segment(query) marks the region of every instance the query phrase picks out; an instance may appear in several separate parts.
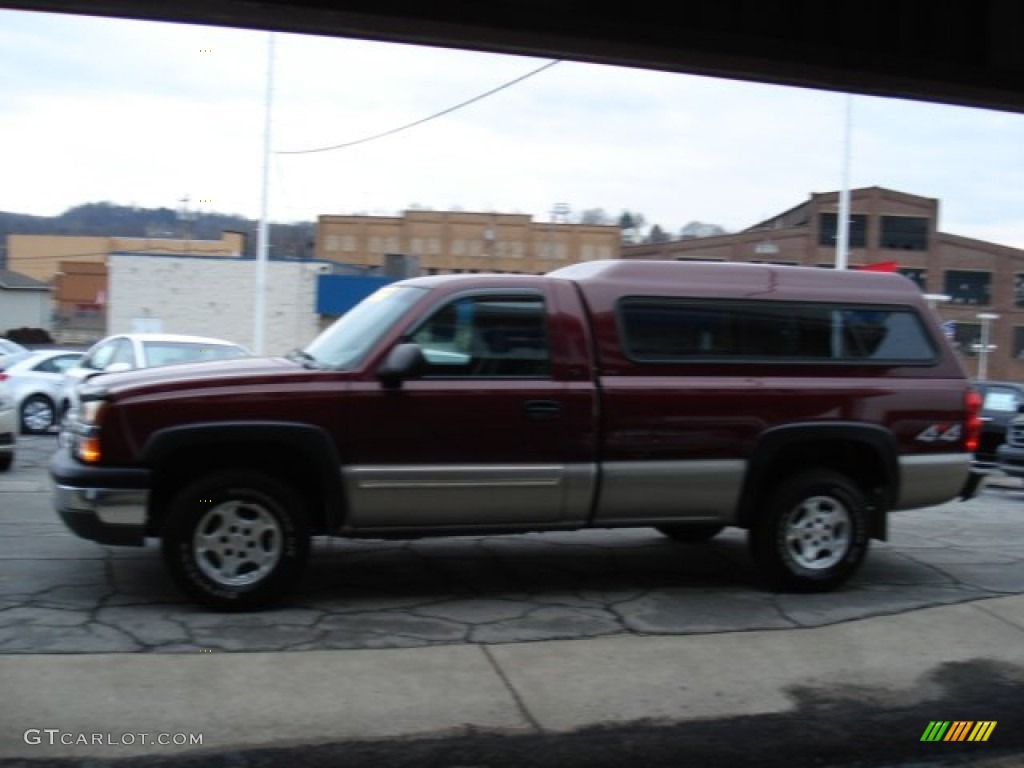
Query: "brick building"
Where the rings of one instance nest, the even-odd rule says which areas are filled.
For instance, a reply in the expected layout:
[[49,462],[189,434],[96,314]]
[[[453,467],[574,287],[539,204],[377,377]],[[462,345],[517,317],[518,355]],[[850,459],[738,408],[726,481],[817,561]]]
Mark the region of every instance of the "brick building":
[[[52,287],[52,330],[56,339],[62,343],[88,343],[105,335],[107,326],[106,309],[109,255],[118,252],[195,256],[242,257],[245,245],[245,234],[227,231],[217,240],[105,236],[32,235],[12,234],[7,236],[7,257],[10,268]],[[50,316],[45,327],[51,328]]]
[[417,260],[422,273],[471,272],[544,273],[561,266],[582,261],[617,258],[620,252],[621,232],[618,226],[573,224],[562,221],[535,222],[530,215],[468,212],[410,210],[397,217],[321,215],[318,220],[315,245],[317,258],[352,265],[380,268],[387,254],[405,254]]
[[[1024,381],[1024,250],[943,232],[939,228],[939,201],[879,187],[870,187],[850,191],[849,268],[890,266],[917,283],[923,292],[936,296],[936,311],[949,326],[971,376],[979,374],[979,367],[987,373],[986,378]],[[733,234],[622,247],[622,258],[731,261],[835,267],[838,224],[839,192],[813,193],[809,200],[749,228]],[[989,327],[988,355],[980,354],[983,326]]]

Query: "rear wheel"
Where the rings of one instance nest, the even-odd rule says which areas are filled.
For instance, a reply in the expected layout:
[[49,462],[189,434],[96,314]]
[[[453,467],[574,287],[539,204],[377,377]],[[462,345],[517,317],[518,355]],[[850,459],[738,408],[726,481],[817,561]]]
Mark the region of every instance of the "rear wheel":
[[213,608],[230,611],[253,610],[268,606],[287,592],[301,573],[308,556],[309,536],[305,509],[301,498],[288,486],[274,478],[246,471],[223,471],[208,475],[189,484],[171,502],[162,535],[162,552],[165,563],[177,585],[194,600]]
[[750,529],[749,542],[753,558],[771,584],[781,589],[803,592],[822,592],[835,588],[851,577],[862,564],[869,545],[867,504],[859,488],[843,475],[829,470],[819,470],[797,474],[778,487],[764,512]]
[[655,528],[662,534],[676,541],[687,543],[697,543],[711,540],[723,530],[725,526],[714,524],[698,524],[674,524],[658,526]]

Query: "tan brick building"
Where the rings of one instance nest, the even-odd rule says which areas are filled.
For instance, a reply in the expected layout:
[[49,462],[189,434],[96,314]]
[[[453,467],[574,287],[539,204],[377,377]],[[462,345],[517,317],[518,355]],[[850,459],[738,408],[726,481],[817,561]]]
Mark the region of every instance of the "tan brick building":
[[10,269],[52,286],[53,317],[52,328],[55,338],[65,343],[92,341],[104,335],[107,327],[106,309],[109,255],[118,252],[175,255],[241,257],[245,246],[245,234],[237,232],[223,232],[220,240],[179,239],[105,236],[24,235],[14,234],[7,235],[7,257]]
[[[941,318],[950,324],[970,375],[977,375],[982,367],[988,379],[1024,381],[1024,250],[942,232],[939,228],[939,201],[878,187],[851,190],[848,263],[851,268],[892,263],[897,270],[916,282],[924,292],[939,297],[934,304]],[[809,200],[741,232],[725,235],[622,247],[622,258],[736,261],[835,267],[839,192],[812,194]],[[979,355],[983,325],[987,325],[990,335],[988,355]]]
[[377,268],[382,266],[387,254],[404,254],[417,258],[421,273],[477,272],[543,273],[567,264],[598,259],[619,258],[621,235],[618,226],[535,222],[530,215],[490,213],[410,210],[397,217],[322,215],[318,220],[315,249],[316,258]]
[[245,244],[245,234],[237,232],[223,232],[220,240],[210,240],[101,236],[28,235],[11,234],[7,236],[7,268],[45,282],[50,282],[58,272],[61,262],[105,263],[111,253],[119,252],[219,256],[242,256]]

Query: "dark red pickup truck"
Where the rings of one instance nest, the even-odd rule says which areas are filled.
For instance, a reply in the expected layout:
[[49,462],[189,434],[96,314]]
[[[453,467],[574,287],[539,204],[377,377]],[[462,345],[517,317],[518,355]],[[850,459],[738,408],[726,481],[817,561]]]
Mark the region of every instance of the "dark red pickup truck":
[[575,265],[544,275],[454,275],[422,277],[391,284],[366,299],[301,351],[284,358],[231,360],[95,376],[80,388],[81,406],[72,416],[51,465],[57,510],[73,532],[106,544],[142,544],[146,537],[160,537],[167,566],[182,589],[198,601],[225,610],[265,606],[291,588],[307,557],[311,535],[402,537],[649,526],[684,542],[708,539],[728,525],[748,529],[752,555],[770,584],[784,589],[827,590],[844,582],[862,563],[870,538],[886,538],[888,512],[943,503],[973,493],[969,468],[979,431],[979,399],[919,289],[900,275],[764,265],[609,261]]

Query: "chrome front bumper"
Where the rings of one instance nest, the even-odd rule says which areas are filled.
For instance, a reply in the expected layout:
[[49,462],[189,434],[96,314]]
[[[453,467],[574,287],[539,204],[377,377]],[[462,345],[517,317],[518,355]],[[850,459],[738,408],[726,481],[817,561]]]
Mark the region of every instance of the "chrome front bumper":
[[145,523],[150,491],[143,489],[106,488],[81,488],[55,484],[54,504],[58,513],[66,525],[78,536],[104,544],[141,546],[144,542]]

